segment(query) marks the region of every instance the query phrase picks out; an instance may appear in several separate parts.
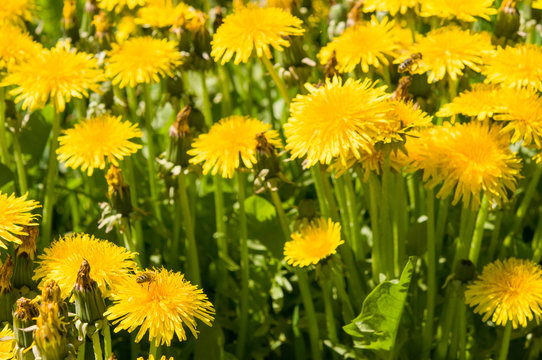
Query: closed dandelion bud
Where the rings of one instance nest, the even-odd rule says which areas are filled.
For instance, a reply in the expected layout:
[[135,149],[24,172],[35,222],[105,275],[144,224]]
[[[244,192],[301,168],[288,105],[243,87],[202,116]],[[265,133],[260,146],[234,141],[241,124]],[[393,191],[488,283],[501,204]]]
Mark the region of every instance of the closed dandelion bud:
[[67,331],[66,324],[62,319],[58,304],[54,303],[44,303],[40,308],[40,314],[36,321],[36,329],[34,332],[34,339],[36,347],[42,360],[64,360],[69,357],[70,349],[70,345],[67,336]]
[[115,211],[123,216],[128,217],[133,210],[133,206],[131,202],[130,193],[130,189],[128,185],[124,181],[121,170],[119,167],[112,165],[109,169],[106,175],[106,179],[108,186],[108,195],[112,207]]
[[263,169],[268,170],[267,179],[277,177],[280,170],[280,163],[276,153],[276,149],[274,145],[268,141],[264,131],[256,135],[256,139],[257,143],[256,148],[256,155],[257,161],[255,165],[257,172],[261,172]]
[[497,16],[497,20],[495,30],[495,36],[510,39],[514,38],[516,35],[520,25],[520,17],[519,13],[517,9],[517,0],[504,0],[502,3]]
[[39,315],[39,311],[35,301],[22,297],[16,301],[16,309],[13,315],[13,326],[14,336],[16,340],[18,349],[26,349],[30,347],[33,341],[32,336],[32,331],[25,330],[28,328],[36,324],[35,318]]
[[11,279],[12,278],[13,270],[14,265],[11,256],[8,257],[0,269],[0,321],[11,321],[12,317],[12,310],[11,308],[13,303]]
[[90,266],[88,262],[84,260],[78,273],[76,282],[73,289],[73,295],[75,303],[75,311],[80,320],[84,323],[88,323],[92,324],[99,320],[103,319],[103,314],[106,308],[104,300],[101,291],[94,280],[90,276]]
[[35,289],[35,284],[32,279],[33,273],[33,260],[35,259],[36,251],[36,242],[39,232],[39,228],[36,226],[25,226],[24,231],[28,235],[20,235],[21,244],[16,248],[15,253],[13,279],[13,284],[15,288],[19,289],[25,286],[31,289]]
[[476,267],[469,259],[464,259],[457,262],[455,266],[454,273],[454,279],[459,280],[464,283],[472,281],[476,276]]
[[170,144],[168,154],[169,161],[184,168],[188,166],[188,162],[190,157],[187,153],[191,146],[192,138],[189,124],[189,120],[192,109],[188,104],[178,113],[176,119],[169,129]]
[[68,313],[68,308],[67,304],[63,301],[62,294],[61,290],[57,282],[53,280],[48,280],[45,285],[42,291],[41,299],[41,303],[44,304],[48,303],[53,304],[58,304],[59,310],[61,312],[60,316],[67,317]]

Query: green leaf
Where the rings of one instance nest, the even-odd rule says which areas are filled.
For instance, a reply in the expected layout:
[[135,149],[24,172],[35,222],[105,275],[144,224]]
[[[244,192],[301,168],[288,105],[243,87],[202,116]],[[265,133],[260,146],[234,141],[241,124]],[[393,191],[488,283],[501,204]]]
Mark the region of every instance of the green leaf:
[[268,201],[262,197],[253,195],[249,197],[245,200],[245,207],[247,215],[256,217],[257,221],[262,222],[273,219],[276,215],[276,210],[274,206]]
[[343,327],[344,331],[354,337],[355,346],[362,349],[383,350],[391,350],[394,345],[402,314],[405,304],[413,270],[413,258],[410,258],[403,271],[399,280],[385,281],[380,284],[368,295],[363,303],[362,309],[360,315],[354,319],[351,323]]

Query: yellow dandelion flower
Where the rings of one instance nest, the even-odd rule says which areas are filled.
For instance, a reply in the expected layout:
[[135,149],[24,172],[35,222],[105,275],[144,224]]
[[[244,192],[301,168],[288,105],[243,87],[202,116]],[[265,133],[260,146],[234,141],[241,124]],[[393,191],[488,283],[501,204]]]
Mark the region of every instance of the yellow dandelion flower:
[[11,328],[10,324],[6,324],[0,332],[0,347],[0,359],[12,359],[15,354],[15,347],[16,343],[13,332]]
[[448,19],[453,18],[467,22],[472,22],[476,21],[476,18],[482,18],[486,20],[490,20],[489,16],[497,13],[497,9],[492,7],[494,2],[493,0],[426,0],[421,2],[422,6],[421,11],[421,16],[435,16]]
[[502,109],[502,98],[501,93],[503,89],[497,87],[480,84],[475,84],[471,90],[463,92],[453,99],[451,103],[446,104],[435,114],[440,117],[448,117],[462,114],[471,117],[475,117],[479,120],[483,120],[491,117]]
[[496,324],[504,326],[511,321],[514,328],[527,326],[527,321],[536,319],[537,325],[542,317],[542,268],[536,263],[530,260],[508,258],[503,261],[498,260],[485,266],[480,277],[467,287],[465,291],[465,302],[474,309],[475,313],[483,314],[483,321],[490,320]]
[[534,0],[531,5],[532,7],[533,8],[538,9],[542,9],[542,0]]
[[33,200],[27,200],[28,193],[20,197],[16,197],[15,194],[8,195],[0,191],[0,247],[7,248],[7,247],[4,241],[13,242],[19,244],[22,242],[16,235],[28,235],[28,233],[24,231],[24,226],[35,226],[39,225],[35,221],[37,215],[30,213],[33,209],[40,207],[39,203]]
[[380,143],[404,142],[404,136],[406,136],[410,130],[423,128],[432,125],[432,118],[420,109],[411,101],[406,102],[402,101],[391,100],[390,102],[392,106],[391,110],[386,114],[385,121],[377,123],[378,130],[372,141],[375,143],[382,142]]
[[284,255],[287,263],[294,266],[303,267],[317,263],[329,256],[336,253],[336,248],[344,242],[341,238],[341,227],[339,223],[334,223],[331,219],[327,219],[320,218],[302,228],[300,232],[292,233],[291,236],[292,240],[285,243],[284,250]]
[[[168,359],[167,359],[165,355],[163,355],[160,360],[175,360],[173,359],[175,358],[171,357]],[[152,354],[150,355],[149,356],[148,360],[154,360],[154,356]],[[138,357],[137,360],[146,360],[142,357]]]
[[10,23],[15,24],[20,24],[24,20],[31,20],[31,13],[35,8],[35,0],[2,0],[2,4],[0,7],[0,24]]
[[203,173],[206,174],[210,172],[214,175],[218,173],[225,178],[232,178],[236,169],[243,165],[248,168],[252,168],[257,162],[256,150],[257,144],[256,136],[261,133],[265,133],[268,142],[277,147],[281,146],[278,133],[274,130],[270,130],[270,125],[253,118],[240,116],[232,116],[221,120],[212,126],[208,134],[201,134],[192,144],[192,149],[188,151],[188,154],[195,157],[190,159],[190,163],[197,164],[203,163]]
[[101,9],[109,11],[113,11],[119,13],[126,7],[130,9],[134,9],[138,6],[144,6],[149,0],[98,0],[98,5]]
[[131,36],[136,33],[137,27],[134,16],[125,16],[120,19],[117,25],[117,29],[115,33],[115,37],[117,41],[117,43],[121,43],[126,40]]
[[72,97],[78,98],[89,97],[89,91],[99,91],[100,82],[104,80],[102,72],[98,67],[97,61],[89,54],[70,49],[67,43],[59,42],[56,47],[50,50],[44,50],[36,56],[23,63],[13,66],[0,85],[5,86],[15,85],[15,89],[11,90],[10,94],[14,96],[16,102],[23,102],[22,108],[31,110],[42,107],[49,101],[53,103],[57,112],[64,112],[65,104],[70,101]]
[[498,48],[494,55],[486,57],[484,66],[482,72],[486,77],[486,82],[515,88],[528,87],[542,91],[542,68],[539,66],[542,61],[542,47],[531,44],[526,45],[518,45],[514,47]]
[[365,22],[359,23],[352,27],[346,29],[343,34],[334,39],[322,49],[318,55],[319,60],[321,64],[325,65],[335,52],[338,65],[338,70],[343,73],[353,71],[359,63],[363,72],[369,72],[369,65],[378,68],[388,65],[388,61],[387,56],[394,57],[395,52],[399,47],[399,38],[396,30],[394,21],[389,21],[385,17],[380,23],[374,16],[370,22]]
[[29,34],[22,31],[19,27],[9,24],[0,26],[0,69],[9,67],[10,66],[18,64],[31,58],[37,56],[42,49],[41,44],[33,41]]
[[417,43],[413,45],[410,52],[406,53],[395,61],[397,63],[404,61],[413,53],[420,52],[423,57],[418,63],[413,72],[420,74],[428,72],[428,82],[432,83],[442,79],[447,75],[456,80],[459,76],[463,74],[463,69],[467,67],[475,71],[480,72],[480,67],[483,63],[484,56],[491,54],[493,50],[491,43],[490,35],[487,32],[475,33],[455,27],[444,27],[431,31],[423,37],[419,39]]
[[177,23],[180,17],[184,20],[188,20],[194,17],[197,11],[192,7],[182,2],[176,5],[173,4],[171,0],[149,0],[147,5],[138,10],[135,22],[146,27],[170,27]]
[[455,191],[452,202],[453,206],[462,200],[465,208],[469,206],[475,210],[479,207],[482,190],[493,204],[500,205],[507,200],[507,189],[514,193],[520,176],[521,160],[509,150],[510,138],[502,130],[500,126],[495,125],[490,127],[486,122],[477,121],[463,124],[456,123],[453,127],[447,123],[443,126],[436,126],[420,132],[417,139],[407,142],[406,147],[410,158],[416,168],[423,169],[425,185],[431,188],[443,183],[437,195],[440,198],[445,198]]
[[319,88],[306,84],[309,95],[297,95],[290,107],[290,118],[284,128],[287,143],[286,149],[290,151],[294,159],[307,155],[307,167],[319,163],[330,164],[334,157],[346,158],[351,154],[357,158],[361,158],[360,150],[370,151],[372,138],[377,133],[377,123],[383,121],[386,114],[392,108],[392,104],[386,100],[389,95],[385,93],[385,87],[377,87],[371,80],[357,81],[349,79],[343,84],[340,78],[335,77]]
[[172,77],[174,68],[181,64],[181,55],[175,42],[164,39],[156,39],[149,37],[135,37],[118,44],[113,44],[106,65],[106,75],[111,78],[114,85],[119,85],[121,88],[127,86],[134,87],[138,84],[145,83],[155,83],[160,81],[160,77],[166,75]]
[[290,11],[294,3],[297,3],[297,0],[267,0],[266,3],[268,7],[272,7],[281,8]]
[[105,314],[116,325],[115,332],[123,330],[131,332],[140,327],[135,340],[138,343],[149,330],[149,341],[154,341],[158,347],[164,343],[169,346],[175,334],[180,341],[187,340],[185,325],[197,339],[196,319],[200,320],[210,327],[214,319],[215,310],[202,290],[185,279],[183,274],[172,272],[162,268],[152,271],[150,281],[139,284],[134,275],[114,290],[113,297],[114,303]]
[[69,296],[77,279],[77,275],[84,259],[91,265],[90,277],[96,281],[103,294],[108,295],[110,290],[121,283],[137,266],[133,260],[136,254],[128,252],[124,247],[119,247],[108,241],[99,239],[91,235],[82,233],[78,234],[71,234],[59,239],[51,244],[39,258],[39,265],[35,272],[34,279],[41,279],[41,286],[49,280],[55,280],[61,289],[64,298]]
[[409,8],[415,8],[421,2],[418,0],[364,0],[363,5],[363,12],[373,12],[377,11],[382,12],[388,11],[392,17],[398,13],[405,14]]
[[235,54],[235,64],[246,63],[255,49],[257,57],[271,57],[270,46],[280,51],[289,46],[288,36],[298,36],[304,33],[301,20],[283,9],[270,7],[262,8],[250,6],[252,7],[239,7],[234,9],[234,13],[225,17],[223,24],[218,28],[211,43],[212,47],[211,55],[217,62],[221,61],[222,65],[231,60]]
[[65,162],[68,167],[75,169],[80,168],[91,176],[95,168],[104,169],[106,165],[106,160],[110,162],[115,166],[119,166],[118,161],[136,152],[142,146],[129,141],[135,137],[141,137],[142,134],[137,125],[133,124],[128,121],[122,122],[120,116],[118,117],[107,115],[104,115],[85,120],[71,129],[65,130],[63,135],[59,137],[59,147],[57,151],[59,161]]

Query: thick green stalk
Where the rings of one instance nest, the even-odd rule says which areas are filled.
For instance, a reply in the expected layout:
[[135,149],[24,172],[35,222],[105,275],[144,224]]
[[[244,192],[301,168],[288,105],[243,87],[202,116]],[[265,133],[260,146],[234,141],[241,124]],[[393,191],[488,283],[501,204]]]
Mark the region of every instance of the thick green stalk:
[[436,251],[437,254],[440,254],[442,250],[442,245],[444,237],[444,234],[447,223],[447,219],[448,211],[450,203],[450,198],[446,198],[439,201],[439,206],[435,233]]
[[222,186],[222,179],[218,176],[213,176],[214,188],[215,213],[216,227],[216,236],[219,258],[224,262],[228,257],[228,247],[226,233],[225,213],[224,206],[224,200]]
[[436,295],[437,291],[436,276],[436,260],[435,235],[435,224],[434,193],[432,189],[428,189],[426,198],[427,204],[427,303],[426,322],[423,331],[423,336],[422,359],[429,359],[433,336],[434,312]]
[[313,360],[322,360],[321,345],[319,335],[319,328],[314,307],[314,306],[307,275],[305,271],[296,267],[295,272],[297,276],[301,295],[307,318],[309,335],[311,346],[311,355]]
[[147,149],[148,153],[147,160],[147,166],[152,203],[156,217],[162,223],[162,219],[160,206],[159,191],[157,181],[157,174],[155,170],[155,157],[156,153],[153,139],[154,133],[152,123],[154,118],[152,106],[151,89],[151,85],[145,83],[144,87],[145,99],[145,126],[147,141]]
[[[493,230],[491,233],[491,237],[489,247],[487,252],[484,257],[484,262],[482,265],[488,263],[494,259],[495,257],[496,250],[500,242],[500,233],[504,212],[503,210],[499,210],[496,214],[493,222],[494,226]],[[537,227],[542,226],[542,222],[539,221]]]
[[211,106],[206,79],[205,71],[203,70],[202,69],[201,76],[202,97],[203,101],[203,109],[204,119],[206,124],[210,129],[211,125],[212,127],[213,119],[211,111]]
[[81,345],[79,345],[77,352],[77,360],[85,360],[85,351],[86,345],[85,338],[83,338],[83,341]]
[[284,100],[287,107],[289,106],[291,100],[290,95],[286,86],[284,82],[280,77],[276,71],[273,65],[267,57],[264,56],[260,58],[263,64],[269,73],[276,85]]
[[5,87],[0,87],[0,158],[1,162],[7,166],[9,165],[9,154],[7,144],[6,118]]
[[245,183],[244,174],[240,171],[237,172],[238,186],[239,218],[240,245],[241,263],[241,298],[240,321],[240,327],[236,353],[237,357],[242,360],[245,356],[247,336],[248,334],[248,313],[249,307],[248,303],[249,291],[249,266],[247,222],[245,208]]
[[[124,165],[126,165],[122,167],[123,174],[125,175],[126,180],[130,187],[130,199],[133,207],[136,208],[138,207],[138,195],[137,186],[135,178],[135,173],[134,169],[133,160],[130,155],[124,158]],[[134,221],[134,230],[131,234],[131,240],[139,253],[141,258],[144,258],[144,243],[141,222],[139,221]]]
[[371,223],[373,248],[372,255],[372,267],[373,279],[377,284],[379,281],[379,274],[383,272],[384,262],[382,252],[381,238],[379,222],[379,194],[381,193],[380,184],[376,175],[371,173],[369,179],[370,210],[369,208]]
[[489,209],[490,205],[488,198],[484,195],[482,199],[481,205],[477,217],[473,237],[470,249],[469,258],[475,265],[478,263],[482,242],[485,224],[489,213]]
[[[332,289],[330,281],[325,279],[321,282],[322,287],[322,291],[324,303],[326,323],[327,330],[329,339],[334,346],[339,344],[336,328],[336,323],[333,308]],[[337,354],[333,351],[334,355],[333,358],[337,358]]]
[[503,336],[500,350],[498,360],[506,360],[508,356],[508,353],[510,342],[512,330],[512,322],[508,320],[505,327]]
[[109,324],[105,324],[102,329],[102,333],[104,337],[104,356],[105,360],[107,360],[110,358],[112,351],[111,333]]
[[250,60],[246,63],[245,68],[247,77],[246,78],[247,85],[246,100],[247,112],[249,116],[252,116],[253,114],[254,105],[253,92],[254,91],[253,66],[252,60]]
[[52,226],[53,208],[55,200],[55,195],[54,186],[56,181],[58,169],[56,151],[58,147],[58,137],[60,132],[61,114],[55,110],[53,116],[51,139],[49,151],[49,157],[46,181],[45,190],[43,213],[42,228],[40,233],[41,237],[41,242],[44,247],[50,243],[51,238]]
[[469,251],[473,233],[473,227],[475,222],[476,216],[476,212],[469,207],[464,206],[462,209],[460,223],[459,240],[457,244],[454,260],[452,264],[454,266],[459,261],[463,259],[467,259],[469,255]]
[[334,221],[339,221],[339,213],[338,209],[328,175],[326,171],[323,167],[319,166],[319,170],[318,174],[322,180],[321,182],[323,186],[324,196],[328,205],[329,213],[327,216],[331,218]]
[[384,267],[385,274],[389,277],[394,276],[399,276],[399,274],[394,274],[394,242],[392,232],[392,223],[390,215],[390,200],[389,198],[391,182],[390,159],[390,155],[386,153],[382,173],[382,183],[379,208],[380,212],[379,223],[380,229],[382,252],[385,266]]
[[330,213],[328,205],[324,193],[324,187],[322,178],[319,168],[318,170],[319,164],[310,168],[311,174],[314,181],[314,185],[316,190],[318,201],[320,208],[320,212],[325,216]]
[[340,212],[341,222],[344,226],[342,228],[345,234],[347,243],[350,247],[354,248],[354,243],[352,238],[349,213],[347,209],[346,200],[346,196],[344,188],[345,188],[344,184],[344,180],[342,177],[334,178],[334,184],[335,192],[339,206]]
[[283,208],[282,205],[278,192],[278,190],[274,191],[275,190],[270,190],[271,196],[272,201],[277,211],[278,216],[282,231],[284,235],[285,239],[285,241],[289,241],[290,240],[290,236],[289,223]]
[[352,248],[357,259],[364,261],[365,259],[365,244],[361,236],[360,213],[357,204],[355,191],[354,190],[352,175],[348,171],[343,174],[346,199],[346,206],[348,213],[350,222],[349,225],[352,238]]
[[96,330],[92,336],[92,341],[95,358],[95,360],[102,360],[104,359],[101,346],[99,332],[97,331]]
[[[232,112],[232,105],[231,96],[230,92],[231,92],[230,86],[231,80],[228,73],[224,67],[218,66],[217,68],[218,76],[220,80],[221,90],[223,99],[221,102],[221,107],[222,117],[229,116]],[[205,115],[205,109],[206,105],[204,101],[203,107],[204,105],[204,114],[207,118],[212,120],[212,118],[209,114]],[[209,105],[208,105],[210,110],[210,103]]]
[[457,287],[456,284],[456,280],[450,284],[447,292],[446,301],[443,308],[444,309],[441,315],[440,328],[440,338],[438,339],[436,352],[435,357],[436,360],[441,360],[445,359],[448,351],[450,336],[450,332],[454,323],[454,320],[456,313],[457,304],[459,300],[455,293]]
[[15,132],[13,136],[13,145],[14,155],[16,166],[19,184],[20,194],[22,195],[27,193],[28,189],[26,173],[22,151],[19,140],[20,132],[19,125],[16,125]]
[[392,208],[393,228],[394,254],[394,273],[397,277],[401,273],[402,267],[406,260],[406,236],[408,225],[408,218],[409,212],[407,199],[406,195],[404,178],[401,173],[393,175],[394,181],[390,183],[391,186],[390,193],[394,199]]
[[150,343],[149,354],[149,358],[150,360],[151,356],[156,360],[158,360],[157,356],[158,354],[158,348],[155,340],[151,340]]
[[179,199],[182,210],[184,227],[188,242],[187,245],[188,260],[190,272],[190,278],[191,282],[196,284],[201,285],[201,280],[199,264],[199,258],[197,249],[197,245],[195,237],[193,217],[190,208],[184,171],[181,170],[178,176],[178,183]]

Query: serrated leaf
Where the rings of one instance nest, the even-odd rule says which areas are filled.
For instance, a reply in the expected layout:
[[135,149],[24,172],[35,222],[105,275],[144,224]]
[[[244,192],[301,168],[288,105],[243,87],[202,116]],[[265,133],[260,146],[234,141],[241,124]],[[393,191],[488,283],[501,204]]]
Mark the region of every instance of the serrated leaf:
[[354,337],[356,347],[364,349],[381,350],[391,350],[394,345],[402,314],[405,305],[413,270],[413,258],[410,258],[403,270],[399,280],[385,281],[381,283],[368,295],[363,303],[361,313],[349,324],[343,327],[344,331]]

